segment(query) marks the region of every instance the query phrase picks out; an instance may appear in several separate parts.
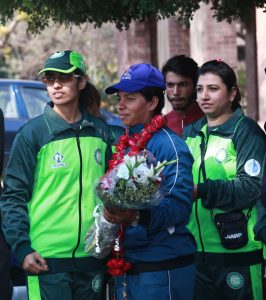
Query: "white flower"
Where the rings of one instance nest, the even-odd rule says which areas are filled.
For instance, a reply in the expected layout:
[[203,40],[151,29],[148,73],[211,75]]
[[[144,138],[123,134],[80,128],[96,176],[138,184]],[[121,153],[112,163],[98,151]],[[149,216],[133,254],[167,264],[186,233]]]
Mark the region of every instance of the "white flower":
[[124,162],[121,164],[124,164],[129,167],[132,167],[133,164],[134,166],[135,162],[135,156],[130,156],[126,155],[124,158]]
[[124,158],[124,163],[129,167],[127,168],[131,169],[135,168],[138,164],[140,164],[145,161],[145,157],[143,156],[138,155],[130,156],[126,155]]
[[121,178],[127,180],[129,179],[129,174],[130,176],[128,166],[125,164],[123,163],[118,166],[118,171],[116,176],[119,178]]
[[152,171],[148,168],[147,164],[141,163],[138,167],[133,169],[133,176],[136,182],[141,183],[145,185],[147,185],[149,182],[149,177],[152,177],[153,173],[153,171],[151,172]]

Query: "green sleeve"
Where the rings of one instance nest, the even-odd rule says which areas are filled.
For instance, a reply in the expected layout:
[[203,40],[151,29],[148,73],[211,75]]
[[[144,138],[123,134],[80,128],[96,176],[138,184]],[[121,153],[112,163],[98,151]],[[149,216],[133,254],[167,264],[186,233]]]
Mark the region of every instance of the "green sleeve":
[[29,235],[29,221],[27,203],[30,200],[33,186],[34,176],[34,167],[36,163],[36,154],[32,146],[27,142],[22,134],[18,132],[13,144],[4,180],[4,189],[1,198],[2,225],[4,234],[7,241],[19,262],[22,263],[26,255],[34,251],[31,247],[31,243]]
[[260,240],[264,243],[266,244],[266,208],[262,205],[261,201],[259,201],[257,202],[258,214],[258,220],[254,228],[255,238],[255,240]]
[[[257,124],[257,123],[250,119],[244,117],[244,122],[241,122],[234,134],[233,139],[233,143],[236,150],[237,159],[236,166],[236,177],[231,180],[207,180],[201,188],[201,190],[207,192],[207,197],[202,199],[203,206],[208,209],[215,208],[226,210],[241,210],[253,206],[259,197],[264,165],[264,158],[266,150],[265,139],[265,134]],[[249,165],[254,165],[254,170],[250,169]]]

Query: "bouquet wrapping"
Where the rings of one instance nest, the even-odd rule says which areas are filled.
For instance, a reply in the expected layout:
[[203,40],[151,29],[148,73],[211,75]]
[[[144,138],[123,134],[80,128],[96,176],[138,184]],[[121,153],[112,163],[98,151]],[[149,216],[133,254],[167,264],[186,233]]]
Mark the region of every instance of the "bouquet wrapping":
[[95,220],[91,230],[89,230],[85,237],[85,252],[95,257],[100,259],[105,257],[111,252],[116,235],[119,228],[119,225],[108,222],[103,216],[103,205],[96,205],[94,212],[94,216]]
[[[153,155],[149,151],[145,150],[134,155],[125,155],[124,160],[100,178],[96,185],[95,190],[103,205],[110,209],[114,208],[125,209],[143,209],[159,204],[163,196],[162,189],[162,172],[166,165],[176,162],[176,160],[169,162],[165,161],[161,162],[157,162]],[[119,225],[111,223],[105,220],[103,216],[102,206],[98,206],[96,209],[94,224],[85,237],[85,251],[91,255],[98,258],[103,258],[111,252],[115,240]]]

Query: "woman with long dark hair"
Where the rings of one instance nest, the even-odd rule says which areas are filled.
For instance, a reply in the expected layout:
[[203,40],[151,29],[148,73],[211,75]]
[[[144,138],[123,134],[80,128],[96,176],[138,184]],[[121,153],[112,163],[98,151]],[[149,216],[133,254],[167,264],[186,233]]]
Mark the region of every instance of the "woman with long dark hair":
[[265,155],[265,137],[264,133],[255,121],[245,116],[240,106],[241,97],[238,89],[236,76],[232,68],[220,60],[212,60],[203,64],[199,71],[199,76],[197,84],[197,100],[205,116],[192,125],[188,126],[184,133],[184,139],[190,148],[194,158],[193,170],[194,186],[194,201],[192,214],[189,226],[196,239],[198,248],[196,258],[197,268],[196,291],[196,299],[210,300],[215,299],[262,299],[262,265],[263,259],[261,242],[255,241],[253,229],[257,216],[256,202],[259,198],[262,173],[263,160]]

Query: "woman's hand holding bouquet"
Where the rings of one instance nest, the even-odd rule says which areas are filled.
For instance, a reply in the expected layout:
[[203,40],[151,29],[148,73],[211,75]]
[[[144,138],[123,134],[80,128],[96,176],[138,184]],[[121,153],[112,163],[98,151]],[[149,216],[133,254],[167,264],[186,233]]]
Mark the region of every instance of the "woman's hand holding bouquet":
[[105,207],[104,210],[96,208],[95,219],[95,223],[91,230],[87,233],[85,240],[86,245],[85,251],[96,257],[101,258],[107,255],[113,248],[113,257],[107,263],[109,273],[114,276],[125,274],[131,267],[131,264],[124,260],[122,243],[125,232],[125,226],[132,222],[133,217],[135,222],[139,209],[147,208],[153,205],[158,205],[162,197],[161,185],[162,183],[162,172],[165,166],[172,163],[177,163],[177,160],[169,162],[157,162],[151,153],[145,149],[148,142],[154,134],[166,125],[166,120],[164,116],[160,115],[155,115],[144,127],[140,133],[135,133],[130,137],[128,128],[125,135],[119,137],[119,142],[116,146],[116,151],[109,162],[109,169],[105,175],[101,177],[96,187],[96,194],[98,195]]
[[123,161],[118,164],[111,170],[101,177],[95,188],[97,194],[105,207],[104,211],[102,206],[98,206],[95,211],[95,223],[91,230],[87,233],[85,240],[86,244],[85,251],[95,257],[101,258],[107,255],[112,249],[116,234],[119,228],[118,224],[129,224],[136,219],[138,209],[142,209],[147,208],[153,205],[158,205],[162,197],[161,187],[162,179],[162,172],[165,166],[176,161],[166,162],[157,162],[153,156],[149,151],[145,150],[132,156],[126,155]]

